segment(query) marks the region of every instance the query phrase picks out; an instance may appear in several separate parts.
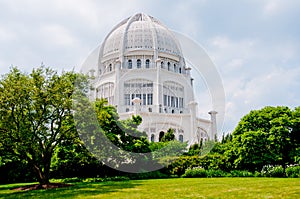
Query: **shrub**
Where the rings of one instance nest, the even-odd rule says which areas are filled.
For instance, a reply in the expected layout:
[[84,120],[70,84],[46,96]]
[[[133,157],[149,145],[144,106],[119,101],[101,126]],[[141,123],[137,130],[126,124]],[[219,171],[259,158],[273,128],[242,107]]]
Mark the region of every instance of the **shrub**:
[[214,169],[210,169],[206,171],[207,178],[208,177],[223,177],[227,176],[227,173],[219,169],[215,170]]
[[81,182],[98,182],[115,181],[125,181],[130,180],[130,178],[125,176],[113,176],[115,177],[98,178],[80,178],[76,177],[72,178],[58,179],[53,180],[56,182],[70,183]]
[[267,177],[284,177],[284,169],[281,167],[283,166],[264,165],[266,166],[263,166],[261,173],[262,176]]
[[195,156],[183,156],[181,157],[167,157],[159,160],[159,163],[164,166],[165,166],[162,170],[162,172],[168,175],[175,175],[180,176],[184,174],[186,169],[196,167],[201,166],[200,161],[201,163],[201,157]]
[[206,170],[200,167],[195,167],[197,168],[187,169],[186,169],[185,173],[181,176],[186,178],[201,177],[206,177],[207,175]]
[[262,177],[262,176],[261,172],[257,171],[254,172],[254,177]]
[[206,170],[204,168],[200,167],[195,167],[197,168],[187,169],[185,172],[182,176],[183,177],[189,178],[196,177],[225,177],[229,174],[223,171],[218,169],[216,170],[212,169]]
[[68,183],[81,182],[83,181],[83,178],[74,177],[72,178],[68,178],[62,179],[63,184],[64,183]]
[[254,174],[253,173],[246,170],[233,170],[229,173],[228,177],[254,177]]
[[286,176],[288,177],[295,178],[299,178],[300,176],[300,166],[289,166],[291,167],[287,167],[286,170]]
[[134,174],[130,174],[127,176],[131,179],[156,179],[169,178],[170,176],[166,174],[162,173],[159,171],[151,171],[153,172],[140,173]]

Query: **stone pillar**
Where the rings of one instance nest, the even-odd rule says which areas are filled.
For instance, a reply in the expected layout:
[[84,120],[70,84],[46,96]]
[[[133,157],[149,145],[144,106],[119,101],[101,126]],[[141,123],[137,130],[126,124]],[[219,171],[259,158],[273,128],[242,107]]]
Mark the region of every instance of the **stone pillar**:
[[197,129],[196,128],[197,111],[197,104],[198,106],[197,102],[193,101],[191,101],[188,105],[191,116],[190,127],[190,129],[188,133],[188,138],[186,138],[183,140],[186,141],[186,139],[189,141],[189,145],[193,144],[192,141],[193,143],[193,138],[195,134]]
[[207,112],[210,114],[211,118],[211,125],[210,134],[209,138],[212,140],[214,140],[216,135],[217,135],[217,129],[216,114],[219,112],[213,111],[209,111],[211,112]]
[[153,87],[154,91],[153,92],[154,98],[153,105],[155,105],[154,110],[154,112],[159,113],[160,104],[162,103],[162,95],[159,94],[163,92],[163,87],[160,76],[160,70],[161,72],[160,65],[161,59],[157,59],[155,60],[156,70],[156,82],[152,82],[154,83]]
[[121,64],[122,64],[120,60],[118,60],[120,59],[116,60],[114,64],[115,72],[116,75],[115,76],[114,93],[114,104],[118,107],[116,107],[118,112],[122,111],[121,110],[122,100],[120,99],[123,99],[120,92],[121,91],[120,89],[120,85],[121,87],[119,80],[120,82],[120,76]]

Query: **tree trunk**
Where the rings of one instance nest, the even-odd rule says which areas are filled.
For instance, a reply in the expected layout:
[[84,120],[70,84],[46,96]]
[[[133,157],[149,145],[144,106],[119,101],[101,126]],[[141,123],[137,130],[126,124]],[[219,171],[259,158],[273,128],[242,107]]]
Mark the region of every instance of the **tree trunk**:
[[39,186],[48,185],[50,183],[49,180],[49,169],[47,173],[46,171],[45,173],[46,169],[45,167],[44,169],[44,173],[41,168],[36,165],[32,165],[34,166],[34,171],[36,172],[39,184]]

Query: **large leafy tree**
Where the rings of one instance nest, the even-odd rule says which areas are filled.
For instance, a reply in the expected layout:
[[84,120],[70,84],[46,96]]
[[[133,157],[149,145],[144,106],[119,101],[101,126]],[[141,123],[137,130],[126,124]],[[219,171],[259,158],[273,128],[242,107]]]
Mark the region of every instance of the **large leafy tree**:
[[225,153],[233,163],[236,168],[243,169],[256,170],[261,169],[263,165],[269,164],[278,165],[282,165],[284,169],[287,164],[295,163],[295,157],[299,156],[299,121],[298,108],[293,111],[286,107],[280,106],[278,107],[266,107],[260,110],[251,111],[251,112],[243,117],[236,128],[232,135],[232,140],[227,145],[227,149]]
[[147,138],[147,134],[136,129],[142,123],[142,118],[138,115],[134,115],[130,118],[126,120],[120,120],[116,109],[113,105],[108,105],[107,99],[99,99],[94,102],[94,105],[97,116],[98,121],[101,128],[109,139],[114,145],[119,147],[124,150],[136,153],[145,153],[150,152],[148,139]]
[[98,99],[92,103],[86,100],[84,92],[82,96],[79,94],[76,98],[76,107],[75,111],[76,125],[81,138],[88,150],[89,150],[100,160],[106,165],[121,171],[136,172],[143,170],[147,170],[148,166],[151,170],[151,153],[146,133],[137,130],[138,125],[142,122],[142,117],[133,115],[133,117],[126,120],[120,120],[119,116],[115,107],[111,105],[109,105],[106,99]]
[[46,67],[40,67],[27,74],[22,72],[16,68],[12,68],[10,72],[2,77],[0,81],[0,145],[9,155],[25,162],[31,166],[35,172],[40,185],[49,184],[49,175],[52,155],[57,145],[64,141],[76,139],[77,137],[72,115],[72,94],[74,90],[74,82],[79,75],[72,72],[64,72],[60,74]]

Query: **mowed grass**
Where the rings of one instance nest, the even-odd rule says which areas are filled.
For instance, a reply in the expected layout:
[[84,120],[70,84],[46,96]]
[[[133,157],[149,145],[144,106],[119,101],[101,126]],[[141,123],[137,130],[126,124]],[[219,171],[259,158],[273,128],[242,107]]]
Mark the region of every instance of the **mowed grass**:
[[300,198],[300,179],[282,178],[176,178],[172,179],[140,180],[136,180],[117,182],[87,183],[74,183],[74,186],[55,189],[27,191],[14,191],[9,189],[29,184],[18,184],[0,185],[0,198],[73,198],[81,198],[85,199],[94,198],[131,198],[151,199],[156,198],[227,198]]

